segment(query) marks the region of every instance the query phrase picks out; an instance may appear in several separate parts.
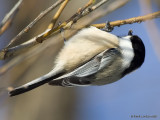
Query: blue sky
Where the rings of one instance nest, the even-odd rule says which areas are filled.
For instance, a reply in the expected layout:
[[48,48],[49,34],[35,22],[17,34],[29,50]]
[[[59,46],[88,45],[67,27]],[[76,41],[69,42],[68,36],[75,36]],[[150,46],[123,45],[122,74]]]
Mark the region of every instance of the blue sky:
[[[114,83],[103,86],[88,87],[84,88],[79,88],[78,95],[78,103],[76,107],[76,117],[75,115],[76,120],[120,120],[118,119],[125,120],[132,120],[137,118],[131,118],[131,115],[157,115],[157,118],[149,118],[151,120],[153,119],[156,120],[160,119],[160,71],[160,62],[157,57],[154,50],[147,32],[144,23],[139,24],[137,22],[136,24],[126,25],[120,27],[116,27],[112,33],[118,35],[126,35],[129,29],[132,29],[134,34],[137,34],[143,41],[145,45],[146,51],[146,56],[145,61],[141,68],[130,74],[126,76],[120,80]],[[122,8],[119,9],[111,14],[96,22],[97,23],[103,23],[107,20],[111,21],[130,18],[136,16],[140,16],[140,7],[137,0],[133,0]],[[144,120],[148,118],[143,118]]]

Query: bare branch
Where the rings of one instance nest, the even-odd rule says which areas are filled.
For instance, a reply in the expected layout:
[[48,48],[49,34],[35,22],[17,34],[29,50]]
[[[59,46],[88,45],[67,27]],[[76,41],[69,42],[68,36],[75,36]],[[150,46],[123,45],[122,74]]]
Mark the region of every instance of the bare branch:
[[[51,34],[54,35],[58,34],[60,32],[60,28],[67,29],[71,27],[74,22],[73,20],[68,23],[64,22],[64,24],[62,24],[56,28],[54,29],[48,29],[44,32],[35,37],[20,45],[10,48],[6,48],[1,51],[0,52],[0,59],[5,59],[14,55],[16,55],[23,52],[23,51],[32,47],[39,43],[41,43],[48,38]],[[90,13],[101,6],[103,4],[107,2],[109,0],[102,0],[100,3],[99,5],[99,3],[91,8],[89,8],[93,10],[89,10],[85,11],[82,15],[77,17],[76,20],[78,20],[84,16]],[[83,27],[85,27],[84,25]]]
[[55,24],[57,21],[62,12],[66,6],[69,1],[70,0],[65,0],[61,5],[60,7],[54,16],[51,22],[48,27],[48,29],[53,29],[55,25]]
[[[76,17],[81,14],[81,12],[85,10],[85,9],[91,5],[92,5],[92,4],[94,0],[89,0],[89,1],[84,7],[79,9],[77,12],[78,13],[76,13],[65,22],[61,24],[61,25],[54,29],[53,28],[55,23],[52,25],[52,23],[49,25],[47,30],[45,31],[49,31],[47,33],[42,36],[41,36],[36,40],[39,41],[41,43],[45,37],[50,36],[48,35],[53,34],[51,33],[57,30],[60,30],[60,28],[64,27],[64,26]],[[67,5],[68,1],[67,0],[63,3],[65,4],[60,5],[62,6],[62,9],[60,6],[60,8],[55,15],[53,19],[53,22],[56,22],[54,19],[59,19],[55,17],[58,17],[56,16],[60,17],[57,15],[60,15],[60,12],[62,12],[61,9],[63,10],[66,5]]]
[[32,47],[38,44],[40,42],[37,42],[37,37],[38,39],[40,35],[41,36],[47,33],[49,31],[45,31],[45,32],[31,39],[26,42],[14,47],[10,48],[2,49],[4,50],[0,51],[0,59],[5,59],[16,55],[22,53]]
[[[45,35],[42,34],[42,36],[37,37],[36,41],[40,43],[41,43],[48,37],[52,34],[53,35],[54,35],[60,32],[60,29],[63,28],[64,30],[70,28],[71,28],[71,27],[75,21],[76,21],[83,17],[92,12],[104,4],[110,0],[103,0],[101,1],[92,7],[93,8],[88,8],[87,10],[80,14],[75,14],[74,18],[73,15],[69,20],[68,22],[68,20],[65,22],[61,24],[61,25],[54,29],[50,29],[50,31],[48,28]],[[84,25],[82,28],[85,27]],[[84,8],[83,10],[85,10]]]
[[95,5],[90,8],[89,8],[85,11],[82,13],[82,15],[77,16],[74,20],[73,22],[76,20],[80,19],[81,17],[85,16],[91,12],[95,10],[110,0],[102,0]]
[[[66,32],[66,36],[64,36],[68,38],[72,36],[76,33],[76,32],[84,27],[88,26],[89,25],[94,21],[103,16],[110,13],[111,12],[127,3],[129,1],[127,0],[120,0],[122,1],[116,0],[118,1],[114,1],[110,3],[108,7],[104,9],[105,8],[97,9],[99,10],[92,12],[94,13],[89,14],[85,17],[82,19],[81,19],[74,24],[73,25],[72,27],[77,29],[68,29],[64,32]],[[27,52],[22,55],[18,56],[14,58],[0,69],[0,75],[2,75],[7,71],[17,64],[25,59],[31,57],[34,53],[34,55],[46,49],[50,46],[54,46],[54,42],[52,42],[57,40],[59,41],[63,40],[62,36],[59,34],[52,36],[52,40],[48,40],[50,41],[46,42],[45,47],[41,47],[43,48],[36,50],[38,49],[33,49]],[[10,53],[14,54],[13,49],[13,51],[9,51],[5,54],[7,55],[8,54],[12,54]],[[18,45],[16,49],[15,47],[15,50],[19,47]]]
[[[142,16],[135,17],[123,20],[119,20],[111,22],[110,23],[111,27],[119,26],[127,24],[139,23],[143,22],[147,20],[155,19],[156,18],[160,18],[160,11],[156,12]],[[99,24],[95,24],[91,25],[94,26],[98,28],[104,28],[106,25],[106,23],[103,23]]]
[[17,12],[20,6],[23,1],[24,0],[19,0],[15,5],[10,11],[10,12],[6,14],[0,25],[0,35],[1,35],[8,29],[11,24],[11,23],[13,20],[13,19]]
[[87,8],[94,3],[94,0],[89,0],[89,1],[83,8],[79,9],[79,13],[81,11],[83,11]]
[[83,7],[78,9],[78,10],[73,16],[69,18],[66,22],[67,24],[69,22],[78,16],[82,14],[81,13],[87,9],[88,7],[94,3],[94,0],[89,0],[89,2]]
[[22,35],[26,33],[37,23],[39,22],[37,21],[39,21],[44,17],[55,8],[65,0],[58,0],[58,1],[48,8],[40,13],[36,18],[37,19],[35,19],[26,27],[15,37],[14,37],[6,47],[7,49],[9,47],[14,43],[19,40]]

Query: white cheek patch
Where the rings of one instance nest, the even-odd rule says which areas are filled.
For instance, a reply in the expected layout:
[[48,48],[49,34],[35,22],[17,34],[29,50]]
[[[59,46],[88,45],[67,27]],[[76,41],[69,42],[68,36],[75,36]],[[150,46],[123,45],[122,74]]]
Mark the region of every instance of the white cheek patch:
[[134,57],[134,52],[131,41],[130,40],[130,36],[128,36],[126,37],[120,38],[120,47],[122,51],[123,62],[122,66],[125,67],[131,66],[130,65],[130,64]]

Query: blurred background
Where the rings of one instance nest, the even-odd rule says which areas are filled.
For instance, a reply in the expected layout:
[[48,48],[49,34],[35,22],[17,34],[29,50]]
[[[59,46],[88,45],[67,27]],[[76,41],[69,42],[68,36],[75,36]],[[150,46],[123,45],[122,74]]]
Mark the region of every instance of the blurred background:
[[[129,29],[133,29],[133,33],[141,37],[146,47],[146,56],[145,61],[141,68],[114,83],[102,86],[72,88],[54,87],[47,85],[47,84],[29,92],[12,98],[8,97],[7,91],[3,91],[3,90],[9,86],[18,86],[30,81],[48,72],[52,67],[55,56],[63,45],[63,41],[53,41],[55,46],[50,46],[49,48],[33,57],[25,60],[7,72],[7,73],[0,77],[0,85],[3,92],[0,92],[0,119],[3,120],[75,120],[120,120],[118,119],[128,120],[141,119],[156,120],[160,120],[160,60],[160,33],[160,23],[158,18],[150,21],[139,23],[141,24],[136,23],[119,27],[115,27],[112,33],[119,36],[127,34]],[[13,24],[0,38],[0,47],[1,49],[21,30],[27,25],[43,10],[55,2],[55,0],[29,0],[23,2],[18,13],[13,22]],[[154,12],[160,9],[160,0],[132,0],[124,6],[104,17],[94,22],[95,23],[104,23],[107,21],[112,21],[130,18]],[[19,43],[23,42],[44,31],[49,23],[55,11],[53,11],[43,19],[26,34],[21,39]],[[64,21],[72,15],[79,8],[83,6],[88,0],[71,0],[63,12],[59,20],[60,21]],[[17,0],[0,0],[0,22],[7,12],[13,7]],[[148,116],[151,118],[136,118],[132,116]],[[10,60],[0,61],[1,66]],[[45,42],[39,45],[39,49],[47,43]]]

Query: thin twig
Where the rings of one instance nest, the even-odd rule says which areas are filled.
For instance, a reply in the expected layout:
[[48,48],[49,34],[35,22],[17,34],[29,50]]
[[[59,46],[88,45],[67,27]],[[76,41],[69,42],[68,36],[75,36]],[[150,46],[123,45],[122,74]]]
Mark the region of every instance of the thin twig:
[[73,16],[69,18],[66,22],[67,24],[69,22],[78,16],[82,14],[82,12],[86,10],[88,7],[94,3],[94,0],[88,0],[90,1],[86,4],[85,5],[84,7],[78,9],[78,11],[73,15],[71,15]]
[[10,27],[11,23],[13,20],[13,19],[17,12],[20,6],[23,1],[24,0],[19,0],[15,5],[10,11],[10,12],[6,14],[0,25],[0,35],[1,35]]
[[26,33],[37,23],[50,12],[65,0],[58,0],[58,1],[48,8],[40,13],[36,18],[37,19],[35,19],[26,27],[15,37],[14,37],[6,47],[7,49],[9,47],[14,43],[19,40],[21,36],[25,33]]
[[94,3],[95,0],[89,0],[89,2],[82,8],[80,8],[78,12],[80,13],[80,12],[85,10],[87,8]]
[[110,0],[102,0],[95,5],[90,8],[89,7],[87,11],[83,13],[83,17],[84,16],[88,14],[98,8]]
[[[73,23],[73,21],[70,21],[70,22],[66,24],[62,24],[62,25],[55,29],[48,29],[44,32],[35,37],[20,45],[10,48],[6,48],[1,51],[0,52],[0,59],[5,59],[18,54],[25,50],[30,48],[34,46],[39,43],[41,43],[52,34],[55,35],[59,33],[60,32],[60,28],[63,27],[63,29],[67,29],[71,27]],[[100,3],[102,4],[97,3],[96,5],[89,9],[93,9],[90,11],[88,10],[83,13],[83,16],[80,16],[75,19],[78,20],[84,16],[88,14],[98,8],[103,4],[104,4],[109,0],[102,0]],[[47,35],[47,36],[44,35],[48,34]]]
[[54,29],[49,29],[51,30],[47,29],[49,31],[45,33],[48,35],[47,36],[41,35],[43,36],[39,36],[36,40],[37,42],[41,43],[48,37],[52,34],[52,35],[55,34],[56,34],[61,31],[60,30],[62,27],[64,30],[70,28],[71,28],[72,24],[76,22],[74,21],[76,21],[90,13],[98,8],[110,0],[101,0],[100,2],[93,6],[91,7],[93,8],[89,8],[81,14],[76,16],[75,15],[75,19],[73,16],[70,18],[73,18],[68,20],[70,20],[69,23],[67,19],[67,22],[63,22],[61,25]]
[[[59,30],[72,20],[76,17],[82,13],[80,12],[82,12],[94,2],[94,0],[89,0],[89,2],[83,7],[78,10],[76,14],[75,13],[72,17],[68,18],[70,19],[66,21],[56,28],[54,30],[53,28],[55,24],[55,23],[52,24],[52,23],[49,25],[47,30],[45,31],[49,31],[45,33],[47,34],[43,34],[45,35],[39,37],[38,39],[37,37],[37,41],[41,43],[44,39],[45,41],[45,38],[54,32],[54,31]],[[60,8],[56,13],[53,19],[53,23],[54,22],[56,22],[58,18],[56,17],[59,17],[60,14],[66,5],[67,5],[68,1],[69,0],[64,1],[64,2],[61,6]]]
[[[112,27],[119,26],[127,24],[139,23],[143,22],[147,20],[155,19],[156,18],[160,18],[160,11],[159,11],[157,12],[156,12],[142,16],[135,17],[123,20],[119,20],[111,22],[110,23],[111,28]],[[94,26],[98,28],[104,28],[106,25],[106,23],[103,23],[99,24],[95,24],[91,25]]]
[[66,6],[69,1],[70,0],[65,0],[61,5],[60,7],[54,16],[51,22],[48,27],[48,29],[53,29],[55,25],[55,24],[57,21],[62,12]]
[[74,18],[72,18],[74,19],[70,21],[73,23],[78,20],[82,17],[86,16],[88,14],[98,8],[110,0],[102,0],[95,5],[90,8],[88,8],[85,12],[84,10],[90,5],[92,5],[90,4],[93,3],[93,0],[92,0],[92,3],[91,1],[90,0],[88,4],[86,4],[86,5],[83,9],[84,12],[78,15]]
[[[86,26],[90,25],[92,22],[105,15],[108,14],[116,9],[117,9],[122,6],[128,2],[128,0],[122,0],[120,1],[115,1],[110,4],[106,9],[99,9],[88,15],[84,18],[76,22],[78,23],[74,24],[73,23],[73,27],[78,28],[73,30],[68,28],[66,32],[70,34],[66,34],[68,38],[74,35],[77,31]],[[54,46],[54,42],[52,42],[56,40],[60,41],[63,40],[63,39],[59,33],[58,35],[54,36],[51,41],[46,42],[45,47],[41,47],[41,49],[40,50],[34,49],[31,50],[26,53],[23,54],[14,58],[9,62],[2,67],[1,67],[0,71],[0,75],[2,75],[14,66],[25,59],[31,57],[31,55],[36,54],[34,53],[40,52],[46,49],[50,46]],[[14,53],[15,52],[11,51],[7,53],[6,54]]]
[[10,48],[4,49],[1,51],[0,52],[0,59],[4,60],[5,59],[16,55],[21,53],[26,50],[38,44],[40,42],[37,42],[37,37],[38,39],[40,35],[41,36],[47,33],[48,31],[43,32],[45,33],[40,34],[37,36],[31,39],[26,42],[14,47]]

